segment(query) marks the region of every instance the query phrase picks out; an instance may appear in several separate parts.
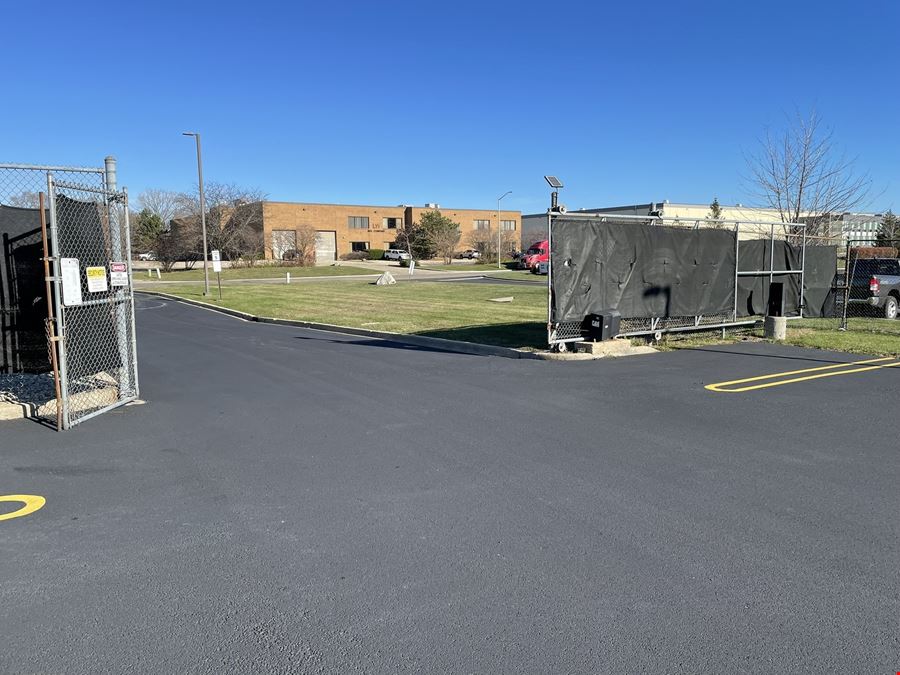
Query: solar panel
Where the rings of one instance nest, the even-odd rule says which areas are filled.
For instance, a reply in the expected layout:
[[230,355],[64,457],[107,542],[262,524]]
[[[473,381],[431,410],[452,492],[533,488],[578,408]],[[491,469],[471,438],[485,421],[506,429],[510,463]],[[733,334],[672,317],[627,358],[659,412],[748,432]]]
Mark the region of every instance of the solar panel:
[[550,186],[555,189],[564,187],[563,185],[557,177],[553,176],[544,176],[545,179]]

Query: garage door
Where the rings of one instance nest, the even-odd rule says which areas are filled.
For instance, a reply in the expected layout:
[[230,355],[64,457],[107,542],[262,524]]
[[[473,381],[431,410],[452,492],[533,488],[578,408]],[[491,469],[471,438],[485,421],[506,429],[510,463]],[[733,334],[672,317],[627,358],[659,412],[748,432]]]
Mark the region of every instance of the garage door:
[[316,263],[318,264],[335,262],[336,258],[336,232],[332,231],[320,231],[316,233]]

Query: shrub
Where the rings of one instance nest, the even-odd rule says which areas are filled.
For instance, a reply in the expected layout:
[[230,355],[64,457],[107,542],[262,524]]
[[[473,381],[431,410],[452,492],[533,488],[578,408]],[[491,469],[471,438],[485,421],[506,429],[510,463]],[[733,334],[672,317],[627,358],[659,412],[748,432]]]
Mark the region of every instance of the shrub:
[[352,261],[365,260],[369,259],[367,251],[353,251],[342,254],[340,257],[341,260],[346,261]]
[[384,255],[384,249],[372,248],[368,250],[368,260],[381,260]]

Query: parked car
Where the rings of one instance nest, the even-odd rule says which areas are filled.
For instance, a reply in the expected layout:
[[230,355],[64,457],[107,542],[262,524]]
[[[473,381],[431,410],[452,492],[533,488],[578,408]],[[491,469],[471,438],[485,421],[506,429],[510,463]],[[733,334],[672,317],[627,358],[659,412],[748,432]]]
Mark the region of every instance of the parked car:
[[156,253],[152,251],[147,252],[138,254],[137,259],[141,261],[156,261],[157,259]]
[[388,260],[409,260],[410,256],[408,252],[398,249],[386,249],[383,255],[383,259]]
[[888,319],[896,319],[900,313],[900,259],[888,258],[871,258],[869,259],[857,259],[851,262],[852,270],[852,276],[849,286],[849,303],[854,304],[863,304],[876,310]]
[[528,269],[536,273],[538,265],[542,262],[549,262],[549,241],[543,240],[532,244],[519,259],[518,266],[524,269]]
[[465,259],[477,259],[481,257],[480,252],[474,249],[469,249],[460,253],[458,257]]

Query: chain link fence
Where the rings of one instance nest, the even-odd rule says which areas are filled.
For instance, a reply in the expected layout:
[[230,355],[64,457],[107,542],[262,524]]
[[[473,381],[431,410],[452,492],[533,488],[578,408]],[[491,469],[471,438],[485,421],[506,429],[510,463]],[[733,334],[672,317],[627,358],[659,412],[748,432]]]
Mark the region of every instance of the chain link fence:
[[[0,295],[0,347],[0,398],[30,407],[34,413],[64,429],[137,398],[138,393],[127,191],[116,190],[114,159],[104,169],[16,165],[0,165],[0,231],[3,237]],[[54,396],[48,400],[48,383],[52,378]]]

